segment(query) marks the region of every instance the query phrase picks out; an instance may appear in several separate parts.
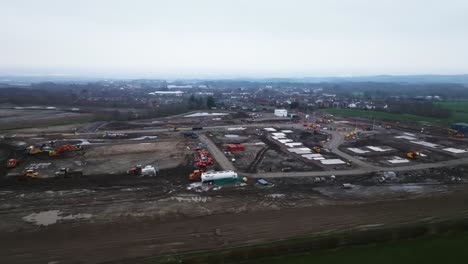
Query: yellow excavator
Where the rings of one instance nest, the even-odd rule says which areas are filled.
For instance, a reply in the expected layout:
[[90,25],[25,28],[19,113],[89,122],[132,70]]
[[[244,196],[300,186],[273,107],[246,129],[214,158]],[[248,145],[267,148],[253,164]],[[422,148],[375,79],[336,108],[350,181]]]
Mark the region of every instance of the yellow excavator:
[[36,147],[32,145],[27,148],[27,153],[33,155],[43,152],[40,148],[36,148]]
[[344,138],[347,139],[355,135],[356,135],[356,131],[352,131],[352,132],[347,133]]

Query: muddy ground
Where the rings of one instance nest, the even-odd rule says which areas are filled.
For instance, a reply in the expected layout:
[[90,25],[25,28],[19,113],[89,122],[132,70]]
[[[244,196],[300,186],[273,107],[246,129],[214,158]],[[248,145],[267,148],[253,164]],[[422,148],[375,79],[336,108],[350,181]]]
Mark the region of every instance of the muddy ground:
[[[158,139],[131,140],[139,136],[134,134],[132,139],[110,140],[98,135],[86,140],[91,143],[80,155],[64,156],[54,160],[48,174],[60,167],[70,166],[85,168],[85,176],[78,178],[51,178],[21,181],[11,178],[0,178],[0,249],[0,258],[6,263],[92,263],[108,261],[112,262],[139,257],[276,240],[322,231],[369,225],[384,225],[428,219],[464,216],[468,210],[468,166],[394,173],[389,171],[353,176],[290,178],[268,179],[269,185],[261,185],[251,178],[245,185],[241,183],[219,186],[192,184],[187,178],[194,168],[192,148],[198,144],[197,140],[185,139],[178,133],[158,133]],[[288,167],[298,170],[322,170],[318,165],[303,160],[287,152],[258,130],[251,129],[244,131],[211,132],[210,138],[219,146],[229,143],[245,143],[248,150],[235,153],[228,157],[236,159],[235,165],[242,171],[280,171]],[[151,164],[156,163],[162,168],[157,177],[137,177],[125,174],[125,170],[137,163]],[[387,145],[402,152],[406,146],[384,134],[378,137],[345,142],[354,147],[360,144]],[[321,143],[326,139],[323,135],[303,134],[295,130],[292,136],[311,147]],[[4,161],[13,149],[0,148],[0,160]],[[51,160],[47,157],[28,157],[28,162]],[[226,138],[225,134],[236,134],[240,137]],[[352,188],[344,189],[343,183],[350,183]],[[379,157],[362,157],[371,160]],[[26,139],[32,142],[40,139]]]
[[76,123],[88,121],[92,118],[92,114],[69,112],[57,110],[28,110],[6,109],[0,109],[0,125],[3,130],[11,129],[26,128],[42,126],[47,126],[51,124]]
[[[188,163],[173,169],[162,170],[158,177],[138,178],[122,174],[85,177],[78,179],[46,179],[37,181],[17,182],[2,181],[0,189],[0,233],[2,237],[0,257],[8,263],[33,263],[55,261],[62,263],[91,263],[198,249],[203,249],[265,241],[332,229],[371,224],[383,225],[393,223],[412,221],[429,217],[440,218],[463,214],[468,208],[467,186],[463,184],[468,178],[465,168],[416,172],[412,177],[404,173],[398,173],[395,180],[384,183],[376,183],[379,174],[337,177],[334,181],[329,178],[317,183],[314,178],[272,179],[267,186],[260,185],[252,179],[246,184],[197,187],[188,182],[186,176],[192,169],[192,164]],[[343,189],[341,184],[349,182],[355,185],[350,189]],[[450,182],[452,176],[462,177],[462,182]]]
[[141,129],[152,129],[163,128],[184,127],[206,126],[227,125],[234,125],[243,123],[242,119],[246,119],[250,117],[245,113],[241,112],[225,113],[228,115],[216,116],[184,117],[187,115],[205,111],[195,111],[175,116],[140,120],[127,122],[122,121],[120,122],[110,122],[98,128],[100,131],[111,130]]

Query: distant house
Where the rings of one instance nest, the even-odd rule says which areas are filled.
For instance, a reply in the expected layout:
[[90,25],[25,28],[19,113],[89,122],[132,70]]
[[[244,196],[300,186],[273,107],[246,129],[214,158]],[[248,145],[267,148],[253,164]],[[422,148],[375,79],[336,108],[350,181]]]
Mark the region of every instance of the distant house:
[[167,88],[170,89],[188,89],[192,88],[192,85],[167,85]]
[[152,92],[148,93],[151,95],[168,96],[181,96],[185,93],[181,91],[154,91],[156,92]]
[[288,113],[286,109],[275,109],[274,111],[274,115],[278,117],[287,117],[288,115]]

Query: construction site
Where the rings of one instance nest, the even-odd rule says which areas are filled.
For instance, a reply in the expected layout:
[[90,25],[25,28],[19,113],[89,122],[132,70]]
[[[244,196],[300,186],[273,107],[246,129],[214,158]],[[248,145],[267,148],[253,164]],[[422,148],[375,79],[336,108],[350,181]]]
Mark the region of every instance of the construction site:
[[[73,126],[16,129],[2,132],[0,153],[1,169],[0,202],[2,245],[2,259],[8,263],[13,260],[28,263],[63,261],[73,258],[82,264],[117,260],[110,251],[124,251],[127,259],[276,240],[300,234],[372,224],[386,225],[430,217],[445,217],[449,214],[463,215],[467,208],[466,184],[468,180],[468,141],[464,138],[430,133],[383,125],[369,129],[340,117],[315,116],[298,120],[271,117],[262,123],[252,119],[250,113],[220,112],[193,112],[182,115],[131,122],[111,122],[89,123]],[[395,216],[388,219],[386,210],[393,210]],[[450,205],[438,203],[442,199],[449,199]],[[41,236],[47,236],[49,240],[41,244]],[[72,236],[60,236],[63,229]],[[300,217],[287,217],[286,212]],[[406,213],[409,208],[414,208],[413,213]],[[277,232],[262,232],[266,228]],[[49,250],[55,244],[62,246]],[[80,256],[79,251],[90,252]]]

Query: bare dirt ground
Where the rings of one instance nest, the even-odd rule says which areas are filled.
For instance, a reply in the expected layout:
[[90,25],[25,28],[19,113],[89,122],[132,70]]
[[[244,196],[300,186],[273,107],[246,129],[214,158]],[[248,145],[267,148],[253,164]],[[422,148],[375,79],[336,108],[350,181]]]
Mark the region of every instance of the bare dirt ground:
[[24,110],[4,109],[0,109],[0,124],[2,127],[2,129],[6,129],[25,128],[41,126],[48,126],[53,123],[60,124],[66,123],[77,122],[90,119],[92,116],[88,114],[67,112],[55,110]]
[[221,111],[193,111],[188,113],[167,117],[137,120],[138,121],[124,122],[110,122],[100,127],[99,130],[116,130],[135,129],[140,128],[144,129],[153,128],[168,128],[168,125],[179,127],[209,126],[242,124],[241,118],[248,118],[249,116],[244,113],[224,112],[227,115],[213,116],[204,116],[186,117],[187,115],[204,112],[214,112],[218,113]]
[[117,186],[99,187],[88,184],[86,188],[65,188],[53,191],[45,186],[33,189],[25,188],[23,192],[4,190],[0,191],[1,206],[0,245],[2,249],[0,256],[5,263],[46,263],[54,261],[58,263],[91,263],[120,260],[152,255],[171,254],[184,251],[206,249],[282,239],[322,231],[369,225],[385,225],[415,221],[430,218],[446,218],[465,215],[468,209],[467,185],[443,185],[401,188],[397,191],[390,186],[361,187],[355,191],[348,191],[332,186],[318,186],[306,180],[285,185],[284,178],[271,187],[264,187],[253,184],[203,192],[193,191],[169,182],[177,182],[178,171],[164,174],[160,178],[144,179],[138,183],[130,181],[123,176],[116,180]]
[[[87,139],[90,143],[81,154],[58,157],[47,173],[52,173],[60,167],[84,168],[84,176],[80,178],[52,178],[24,181],[17,181],[11,178],[0,180],[0,258],[6,263],[81,263],[116,262],[127,259],[130,264],[133,258],[269,241],[318,232],[367,225],[387,225],[422,220],[465,216],[468,211],[468,168],[463,166],[420,170],[408,172],[395,170],[394,174],[375,170],[346,175],[287,178],[265,178],[271,183],[267,186],[259,185],[252,177],[247,184],[202,187],[188,182],[188,175],[193,170],[192,149],[199,140],[184,139],[179,133],[159,133],[157,139],[131,141],[135,138],[118,140],[104,139],[97,133]],[[264,135],[257,135],[254,127],[245,132],[231,131],[210,136],[219,147],[231,142],[245,143],[248,151],[235,153],[236,165],[248,171],[267,171],[273,167],[277,172],[288,166],[298,171],[324,172],[312,164],[288,154]],[[162,168],[157,177],[138,177],[124,174],[127,169],[135,164],[156,164]],[[303,135],[298,131],[292,136],[311,146],[323,142],[323,136]],[[324,143],[331,149],[337,148],[343,137]],[[47,157],[29,157],[27,162],[51,160]],[[0,148],[0,160],[6,160],[8,153]],[[403,150],[403,146],[389,142],[393,148]],[[342,183],[350,183],[354,187],[344,190]],[[239,134],[238,138],[227,138],[224,134]],[[101,124],[93,124],[85,130],[94,130]],[[384,137],[376,139],[375,144],[389,140]],[[25,140],[29,142],[46,140],[46,138]],[[251,145],[260,142],[265,145]],[[218,150],[220,156],[225,154]],[[337,154],[323,153],[331,156]]]
[[[192,155],[191,147],[197,143],[193,140],[185,139],[180,135],[176,134],[169,137],[161,136],[161,138],[140,140],[114,140],[98,141],[99,143],[82,145],[84,150],[65,153],[57,157],[49,157],[48,153],[42,153],[34,155],[25,155],[22,159],[21,164],[16,168],[8,170],[9,174],[20,173],[26,168],[36,164],[48,164],[47,166],[37,169],[40,178],[46,178],[53,177],[55,172],[60,168],[64,168],[81,169],[85,175],[90,175],[121,174],[126,172],[129,168],[139,164],[157,166],[162,169],[172,168],[184,163],[188,156]],[[80,140],[61,140],[59,144],[75,144],[81,142]],[[4,164],[9,156],[5,153],[0,160]],[[5,176],[4,165],[0,171],[0,177]]]
[[181,144],[181,140],[174,140],[172,141],[163,141],[135,143],[126,143],[113,145],[97,146],[87,151],[85,155],[87,157],[105,156],[126,154],[133,153],[149,152],[164,153],[171,155],[173,153],[167,153],[168,151],[173,152],[180,148],[179,144]]
[[17,129],[9,131],[10,134],[31,134],[52,133],[72,133],[76,130],[85,125],[79,124],[72,124],[70,125],[60,125],[47,127],[47,126],[40,128],[29,128]]

